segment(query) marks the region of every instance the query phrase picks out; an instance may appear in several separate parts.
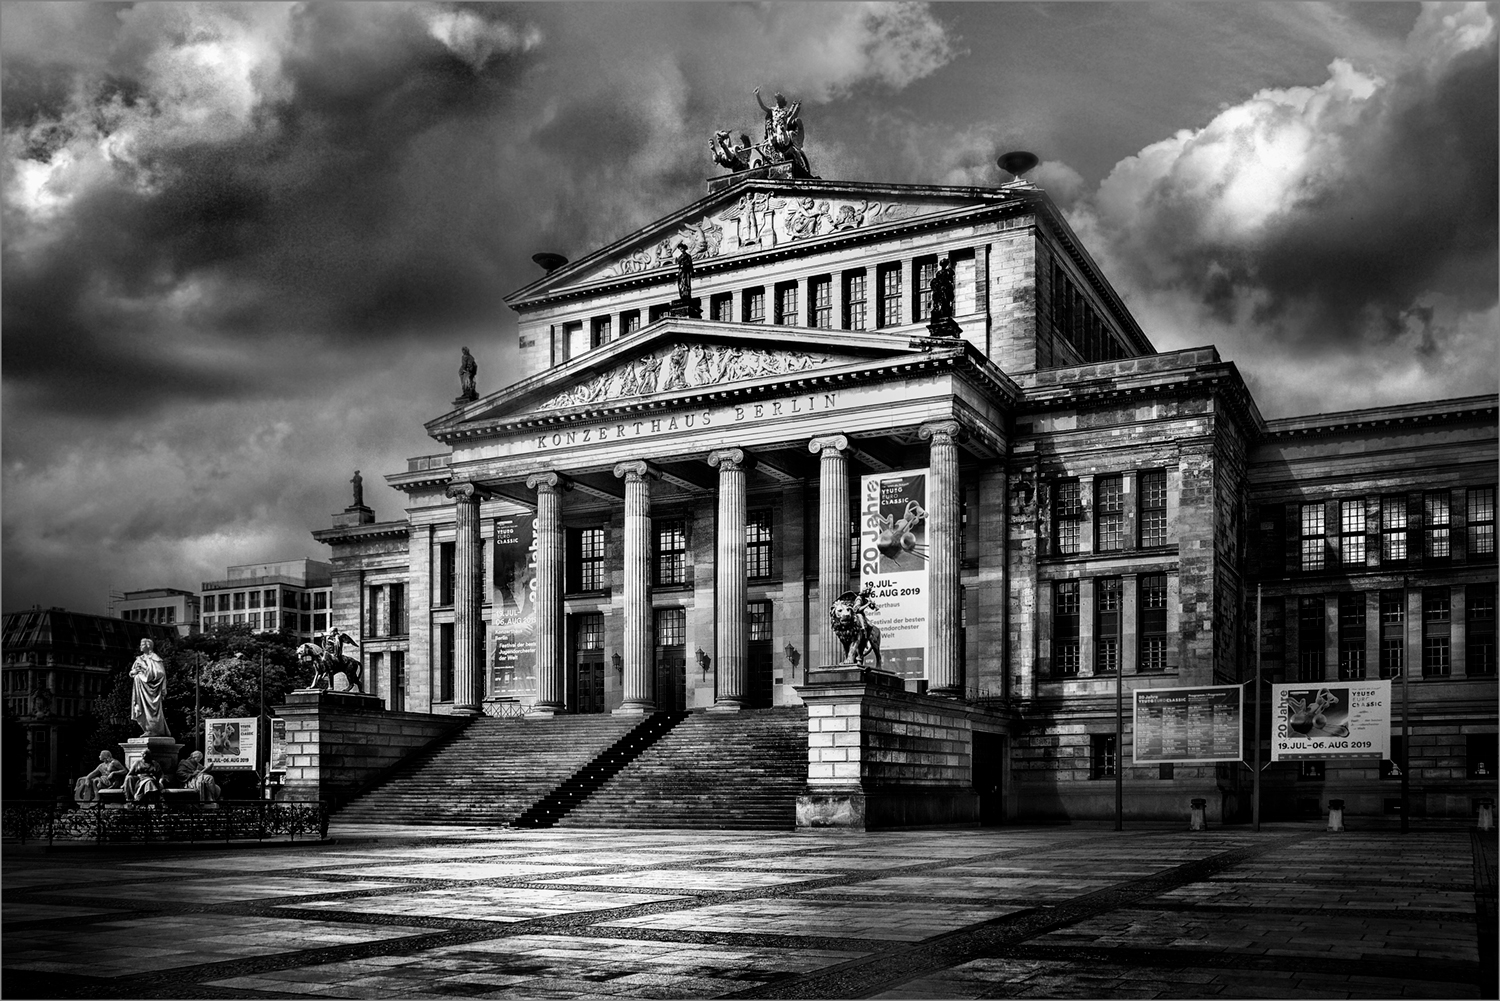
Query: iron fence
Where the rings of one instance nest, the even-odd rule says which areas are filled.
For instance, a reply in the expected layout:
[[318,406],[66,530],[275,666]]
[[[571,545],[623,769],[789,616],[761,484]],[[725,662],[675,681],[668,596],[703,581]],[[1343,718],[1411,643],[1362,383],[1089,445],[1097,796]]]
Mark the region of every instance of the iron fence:
[[47,844],[92,841],[99,844],[134,842],[206,842],[217,841],[326,839],[329,822],[329,810],[324,802],[276,802],[250,801],[184,805],[71,805],[35,802],[10,802],[0,805],[0,838],[25,844],[45,840]]

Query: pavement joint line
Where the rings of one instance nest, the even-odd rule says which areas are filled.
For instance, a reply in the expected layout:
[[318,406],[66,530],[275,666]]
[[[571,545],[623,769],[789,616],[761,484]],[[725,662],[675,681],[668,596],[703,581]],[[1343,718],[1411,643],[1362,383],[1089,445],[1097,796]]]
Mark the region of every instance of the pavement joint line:
[[1374,918],[1383,917],[1398,918],[1404,923],[1414,923],[1422,921],[1443,921],[1462,924],[1475,922],[1475,916],[1466,912],[1411,908],[1396,908],[1374,906],[1327,908],[1304,908],[1273,906],[1259,904],[1233,905],[1171,901],[1144,901],[1133,905],[1133,909],[1169,912],[1202,912],[1224,914],[1303,916],[1326,918]]
[[1015,944],[1191,882],[1196,882],[1233,866],[1310,838],[1317,832],[1295,832],[1275,836],[1272,841],[1222,851],[1157,873],[1087,893],[1056,905],[997,918],[928,939],[896,951],[850,961],[782,981],[726,995],[730,998],[799,998],[868,996],[990,954],[1000,947]]

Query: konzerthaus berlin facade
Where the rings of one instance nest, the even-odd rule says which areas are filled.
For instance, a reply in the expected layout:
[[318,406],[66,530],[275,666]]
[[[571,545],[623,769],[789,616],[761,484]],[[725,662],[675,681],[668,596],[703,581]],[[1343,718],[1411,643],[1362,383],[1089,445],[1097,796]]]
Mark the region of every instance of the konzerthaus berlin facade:
[[[803,704],[809,672],[838,662],[827,611],[831,600],[874,577],[885,670],[902,676],[916,706],[946,705],[944,740],[917,740],[924,716],[911,716],[912,742],[851,749],[810,723],[809,789],[858,785],[863,755],[902,763],[905,784],[999,787],[1009,817],[1104,817],[1114,813],[1114,769],[1125,763],[1126,815],[1184,817],[1189,797],[1208,797],[1211,816],[1241,815],[1248,806],[1248,769],[1234,765],[1134,766],[1115,740],[1115,672],[1133,688],[1237,683],[1252,678],[1257,584],[1263,584],[1266,680],[1377,678],[1411,666],[1413,788],[1433,812],[1468,813],[1473,797],[1494,794],[1496,723],[1494,514],[1497,399],[1489,397],[1266,421],[1236,370],[1210,347],[1158,353],[1045,193],[1027,182],[982,188],[773,179],[755,171],[711,182],[708,196],[610,246],[555,268],[507,300],[519,315],[519,345],[506,387],[463,401],[425,426],[444,449],[386,478],[410,499],[404,519],[382,523],[357,506],[315,536],[333,547],[335,620],[361,640],[369,688],[395,710],[465,714],[644,712],[653,708],[727,711]],[[1267,816],[1342,794],[1354,810],[1379,811],[1395,792],[1384,765],[1277,766],[1267,771]],[[953,262],[955,337],[932,336],[930,279],[944,258]],[[682,308],[672,254],[680,243],[694,259],[690,308]],[[879,508],[882,475],[890,498],[916,497],[916,520]],[[964,805],[932,819],[974,819]]]

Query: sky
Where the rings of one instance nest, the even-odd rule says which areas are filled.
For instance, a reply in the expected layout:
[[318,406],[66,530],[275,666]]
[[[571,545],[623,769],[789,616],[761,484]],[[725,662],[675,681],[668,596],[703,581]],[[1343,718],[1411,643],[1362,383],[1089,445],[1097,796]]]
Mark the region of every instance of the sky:
[[1497,9],[1491,5],[1251,3],[454,4],[320,2],[309,4],[0,4],[0,334],[0,566],[5,610],[42,604],[103,613],[109,590],[199,586],[231,565],[328,554],[309,534],[347,504],[356,467],[380,519],[401,518],[404,498],[382,482],[413,456],[442,451],[421,426],[452,407],[461,346],[474,351],[481,393],[502,388],[515,355],[515,318],[501,298],[541,276],[530,255],[549,250],[576,259],[702,197],[712,131],[755,128],[754,87],[801,100],[813,169],[827,179],[997,185],[997,154],[1027,148],[1044,161],[1030,176],[1056,200],[1159,350],[1213,344],[1239,367],[1266,417],[1489,393],[1497,389]]

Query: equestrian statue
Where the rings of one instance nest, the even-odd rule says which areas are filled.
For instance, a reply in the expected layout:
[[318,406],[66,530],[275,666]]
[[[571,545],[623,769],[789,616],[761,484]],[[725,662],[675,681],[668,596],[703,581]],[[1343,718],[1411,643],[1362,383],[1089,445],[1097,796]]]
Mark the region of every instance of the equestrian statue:
[[303,643],[296,650],[297,657],[304,667],[315,671],[308,687],[323,690],[331,688],[333,675],[339,671],[345,674],[350,690],[363,693],[361,674],[361,663],[358,659],[344,655],[343,647],[347,644],[357,648],[358,644],[350,635],[331,626],[321,644]]

